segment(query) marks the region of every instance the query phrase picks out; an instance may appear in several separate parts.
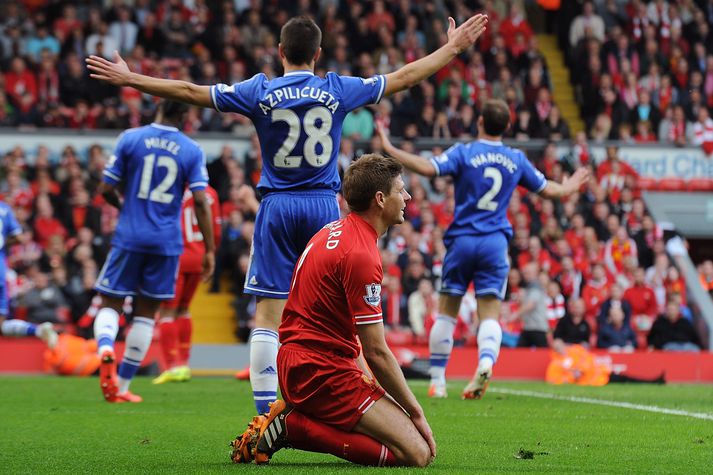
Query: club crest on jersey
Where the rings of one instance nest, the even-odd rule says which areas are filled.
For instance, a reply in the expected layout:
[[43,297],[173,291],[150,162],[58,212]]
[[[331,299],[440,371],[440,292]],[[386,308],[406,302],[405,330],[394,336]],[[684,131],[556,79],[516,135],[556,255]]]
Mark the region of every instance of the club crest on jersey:
[[373,283],[365,286],[366,290],[366,294],[364,297],[365,302],[370,305],[375,307],[379,305],[381,301],[381,285],[379,284]]
[[371,77],[369,78],[360,78],[362,82],[365,86],[372,85],[376,85],[376,77]]

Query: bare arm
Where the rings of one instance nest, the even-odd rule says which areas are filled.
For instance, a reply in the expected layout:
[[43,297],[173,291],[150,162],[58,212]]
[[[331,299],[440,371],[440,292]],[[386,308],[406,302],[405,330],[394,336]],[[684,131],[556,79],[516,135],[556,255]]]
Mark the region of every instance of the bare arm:
[[113,62],[101,57],[93,55],[86,59],[87,67],[91,72],[90,77],[103,81],[118,87],[128,86],[148,94],[176,101],[208,108],[213,107],[210,95],[210,87],[196,85],[185,81],[160,79],[131,72],[127,64],[116,51]]
[[461,53],[475,42],[485,30],[488,18],[485,14],[476,14],[459,27],[455,29],[455,20],[449,16],[448,42],[443,46],[429,55],[406,65],[394,72],[386,75],[386,87],[383,95],[387,96],[411,87],[432,75],[450,62],[453,58]]
[[432,163],[423,157],[405,151],[397,148],[391,143],[382,125],[377,123],[376,128],[381,140],[384,151],[391,156],[400,162],[403,166],[409,170],[428,177],[432,177],[436,175],[436,170]]
[[101,182],[99,186],[98,191],[104,198],[109,204],[113,206],[119,210],[122,208],[121,196],[118,190],[115,186],[105,182]]
[[588,169],[584,168],[578,168],[572,176],[564,178],[563,182],[561,184],[550,180],[547,181],[547,185],[538,193],[545,198],[552,199],[564,197],[576,192],[590,179],[590,173]]
[[199,228],[203,236],[203,240],[206,251],[203,258],[202,267],[202,277],[204,281],[208,281],[213,274],[215,265],[215,240],[213,234],[212,214],[206,193],[202,190],[193,192],[195,207],[195,212]]
[[401,370],[393,354],[387,345],[384,335],[384,328],[382,324],[356,325],[361,343],[364,357],[376,379],[384,389],[409,415],[414,424],[430,447],[433,457],[436,453],[436,447],[430,427],[427,422],[423,411],[416,398],[408,386]]

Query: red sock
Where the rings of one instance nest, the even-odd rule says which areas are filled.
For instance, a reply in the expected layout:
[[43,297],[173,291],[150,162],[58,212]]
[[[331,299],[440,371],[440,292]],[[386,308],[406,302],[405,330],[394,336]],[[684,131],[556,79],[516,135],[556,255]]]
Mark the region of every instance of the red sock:
[[355,432],[346,432],[318,421],[311,419],[295,410],[294,409],[286,419],[286,426],[289,443],[293,448],[313,452],[328,453],[351,462],[363,465],[380,466],[396,466],[396,459],[386,446],[371,437]]
[[178,357],[180,365],[188,365],[190,356],[192,333],[192,320],[189,314],[185,316],[182,316],[176,319],[176,323],[178,335]]
[[167,368],[170,369],[176,366],[178,355],[178,339],[177,326],[174,320],[161,320],[159,324],[161,348]]

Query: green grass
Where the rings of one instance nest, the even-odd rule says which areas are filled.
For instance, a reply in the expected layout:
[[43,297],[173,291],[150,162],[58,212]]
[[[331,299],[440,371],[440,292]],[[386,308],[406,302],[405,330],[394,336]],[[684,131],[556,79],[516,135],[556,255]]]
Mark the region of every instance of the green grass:
[[[147,378],[138,378],[131,388],[146,398],[141,405],[110,405],[102,401],[96,378],[4,377],[0,379],[0,473],[138,473],[157,472],[174,473],[265,472],[314,474],[369,471],[405,473],[418,470],[394,469],[368,469],[348,464],[331,456],[290,450],[278,451],[269,467],[237,466],[230,464],[228,442],[243,429],[253,411],[249,384],[226,379],[196,379],[186,384],[152,386]],[[427,473],[512,473],[516,472],[583,473],[710,473],[713,450],[713,421],[559,400],[549,400],[499,393],[500,388],[525,390],[634,403],[695,412],[713,413],[713,386],[671,385],[610,385],[602,388],[554,387],[539,383],[494,382],[483,401],[461,401],[456,398],[462,384],[452,383],[450,400],[428,400],[425,383],[415,382],[413,386],[426,411],[439,443],[439,456]],[[532,459],[517,458],[520,449],[534,453]]]

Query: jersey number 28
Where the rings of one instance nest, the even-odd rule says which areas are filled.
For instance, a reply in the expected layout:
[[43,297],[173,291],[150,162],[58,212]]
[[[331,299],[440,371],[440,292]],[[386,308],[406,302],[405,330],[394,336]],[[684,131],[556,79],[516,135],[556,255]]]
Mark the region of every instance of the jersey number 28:
[[[328,163],[333,149],[333,142],[330,134],[332,126],[332,115],[326,107],[318,106],[308,110],[300,124],[299,116],[293,111],[289,109],[274,109],[271,116],[273,122],[286,122],[290,128],[282,145],[274,157],[274,166],[278,168],[299,168],[303,157],[312,167],[322,167]],[[307,135],[303,148],[303,156],[291,155],[299,139],[302,127]],[[321,152],[317,152],[318,143],[321,147]]]

